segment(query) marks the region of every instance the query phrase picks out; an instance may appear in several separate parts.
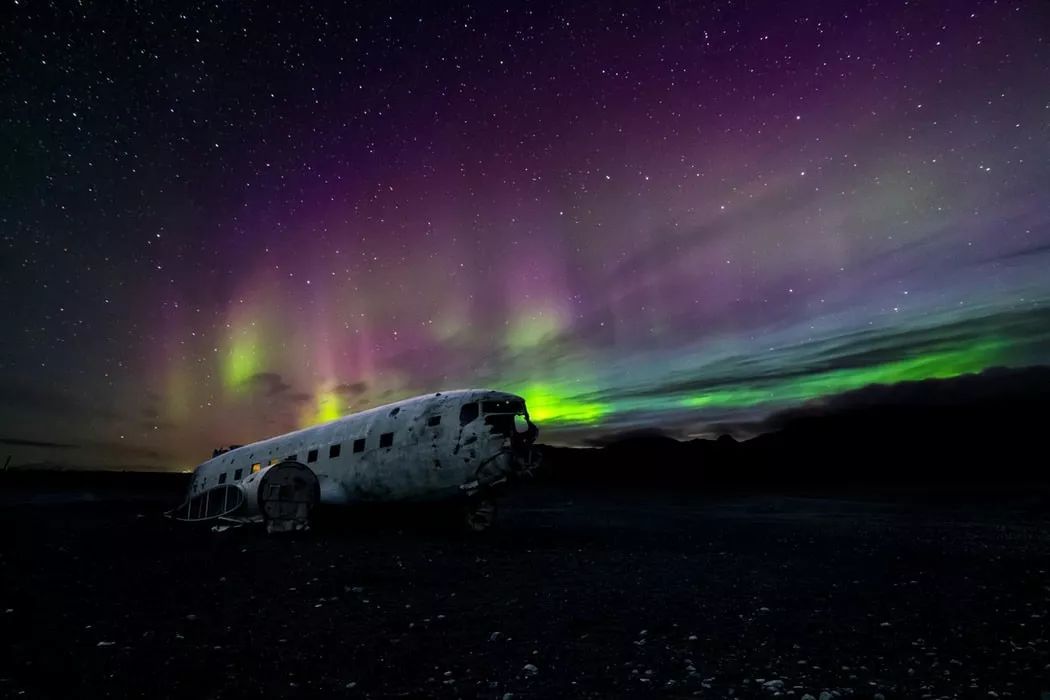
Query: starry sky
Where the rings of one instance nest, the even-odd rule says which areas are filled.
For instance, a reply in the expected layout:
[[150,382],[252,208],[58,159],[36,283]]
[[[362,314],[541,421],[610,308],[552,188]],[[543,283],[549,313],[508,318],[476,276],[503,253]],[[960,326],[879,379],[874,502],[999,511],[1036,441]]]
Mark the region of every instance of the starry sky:
[[0,311],[6,335],[0,354],[0,461],[150,469],[190,469],[219,445],[250,441],[401,398],[445,388],[492,387],[524,394],[544,441],[575,445],[617,431],[658,428],[680,436],[701,436],[860,387],[1050,362],[1050,4],[1043,2],[756,2],[378,3],[88,3],[5,0],[0,75]]

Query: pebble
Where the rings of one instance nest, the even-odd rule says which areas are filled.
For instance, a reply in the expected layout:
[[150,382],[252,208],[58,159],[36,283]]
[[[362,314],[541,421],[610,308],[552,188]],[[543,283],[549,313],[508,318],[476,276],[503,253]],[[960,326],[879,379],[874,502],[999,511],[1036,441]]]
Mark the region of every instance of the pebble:
[[538,673],[538,667],[530,663],[528,663],[523,666],[523,671],[528,674],[534,675]]

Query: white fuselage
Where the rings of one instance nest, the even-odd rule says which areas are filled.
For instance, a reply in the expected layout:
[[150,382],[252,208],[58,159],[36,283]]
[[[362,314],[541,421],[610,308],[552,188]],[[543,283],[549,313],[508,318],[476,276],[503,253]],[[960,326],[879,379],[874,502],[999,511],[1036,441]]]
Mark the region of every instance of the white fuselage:
[[334,421],[249,444],[219,454],[195,468],[190,488],[189,498],[222,484],[237,484],[270,465],[290,460],[305,465],[318,476],[321,503],[338,504],[366,501],[432,500],[456,496],[508,477],[516,469],[512,447],[515,431],[519,434],[527,427],[535,434],[535,428],[528,422],[523,398],[508,393],[488,390],[460,390],[426,395],[367,410]]

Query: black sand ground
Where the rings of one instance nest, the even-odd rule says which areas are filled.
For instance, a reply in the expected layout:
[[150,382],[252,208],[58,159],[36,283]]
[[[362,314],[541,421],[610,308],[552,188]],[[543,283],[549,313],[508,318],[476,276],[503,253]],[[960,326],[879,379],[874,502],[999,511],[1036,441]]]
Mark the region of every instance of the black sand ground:
[[159,503],[132,499],[71,503],[53,494],[30,506],[19,496],[2,505],[3,550],[0,610],[6,647],[0,657],[0,697],[273,697],[277,696],[530,698],[643,696],[767,698],[776,696],[922,698],[1039,698],[1050,689],[1050,546],[1047,513],[1022,501],[1012,506],[958,503],[763,496],[708,498],[661,493],[599,495],[532,487],[505,502],[497,531],[471,538],[425,522],[405,525],[389,515],[332,523],[304,537],[268,537],[252,529],[215,534],[158,518]]

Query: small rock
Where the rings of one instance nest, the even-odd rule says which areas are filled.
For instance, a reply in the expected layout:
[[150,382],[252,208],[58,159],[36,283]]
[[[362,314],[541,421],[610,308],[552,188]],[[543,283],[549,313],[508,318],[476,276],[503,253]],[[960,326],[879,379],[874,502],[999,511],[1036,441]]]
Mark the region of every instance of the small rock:
[[812,695],[807,693],[801,696],[800,700],[818,700]]
[[97,643],[97,647],[107,647],[114,646],[116,642],[106,641],[100,641]]
[[494,642],[498,640],[501,636],[501,632],[497,631],[490,634],[489,640],[490,642]]
[[763,687],[769,690],[774,690],[778,691],[784,689],[784,681],[777,679],[774,679],[763,682]]
[[533,675],[538,674],[538,667],[530,663],[523,665],[523,671],[528,674]]
[[514,694],[508,692],[503,695],[502,700],[514,700]]

